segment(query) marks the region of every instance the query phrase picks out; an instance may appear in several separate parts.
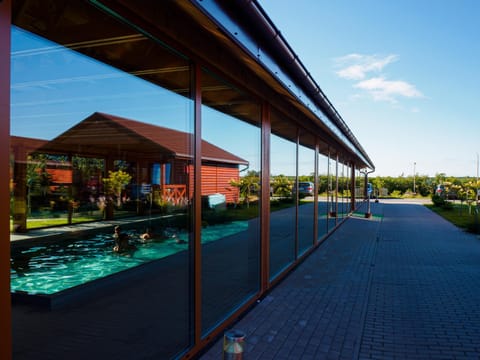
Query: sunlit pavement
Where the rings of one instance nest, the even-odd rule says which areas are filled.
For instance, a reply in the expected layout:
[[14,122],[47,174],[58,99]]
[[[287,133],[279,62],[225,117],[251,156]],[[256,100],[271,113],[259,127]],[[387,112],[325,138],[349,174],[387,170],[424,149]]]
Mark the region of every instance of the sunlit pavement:
[[[246,333],[244,359],[480,359],[480,238],[460,230],[422,205],[422,200],[382,200],[371,203],[372,218],[351,217],[305,261],[274,289],[233,327]],[[200,358],[205,360],[222,358],[222,338]]]

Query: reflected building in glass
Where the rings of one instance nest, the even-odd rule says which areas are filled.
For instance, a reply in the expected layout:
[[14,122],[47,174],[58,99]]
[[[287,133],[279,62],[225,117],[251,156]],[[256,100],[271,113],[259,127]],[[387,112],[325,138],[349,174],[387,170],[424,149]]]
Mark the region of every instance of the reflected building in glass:
[[[1,359],[35,357],[35,344],[42,343],[49,353],[98,358],[193,358],[281,280],[363,203],[364,181],[359,170],[375,169],[371,159],[257,1],[67,1],[4,0],[0,2],[1,70],[0,112],[3,148],[0,165],[5,171],[2,195],[3,231],[0,290],[2,334]],[[128,351],[118,355],[115,343],[129,343]],[[94,336],[78,337],[92,326]],[[121,313],[129,321],[115,321]]]

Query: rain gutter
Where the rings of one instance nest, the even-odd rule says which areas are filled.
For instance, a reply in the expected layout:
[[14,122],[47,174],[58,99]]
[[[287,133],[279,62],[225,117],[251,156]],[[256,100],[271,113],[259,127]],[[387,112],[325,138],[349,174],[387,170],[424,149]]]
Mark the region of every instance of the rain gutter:
[[279,81],[305,106],[352,152],[369,168],[374,169],[373,163],[359,142],[353,134],[341,116],[329,100],[295,53],[260,5],[257,0],[190,0],[193,4],[205,13],[230,35],[231,39],[235,41],[255,58],[268,71]]

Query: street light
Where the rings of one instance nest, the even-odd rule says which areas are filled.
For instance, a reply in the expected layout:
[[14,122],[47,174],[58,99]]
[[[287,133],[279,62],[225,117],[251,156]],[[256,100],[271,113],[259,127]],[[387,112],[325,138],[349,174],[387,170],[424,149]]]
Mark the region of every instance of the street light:
[[416,187],[415,180],[416,166],[416,162],[414,162],[413,165],[413,192],[415,196],[416,193]]
[[367,190],[368,184],[368,174],[372,173],[375,171],[373,170],[368,171],[366,168],[363,170],[358,171],[365,176],[364,181],[365,190],[365,194],[367,201],[367,211],[365,214],[365,218],[369,218],[373,215],[371,214],[370,199],[370,194]]
[[476,196],[477,204],[478,206],[479,195],[480,197],[479,182],[479,153],[477,153],[477,160],[476,183],[476,189],[477,193]]

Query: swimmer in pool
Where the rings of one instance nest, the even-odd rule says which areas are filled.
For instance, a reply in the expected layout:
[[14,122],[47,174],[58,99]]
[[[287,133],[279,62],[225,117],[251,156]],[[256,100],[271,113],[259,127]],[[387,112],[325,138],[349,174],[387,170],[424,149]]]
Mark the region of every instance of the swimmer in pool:
[[130,250],[137,248],[133,245],[129,245],[129,235],[122,232],[120,226],[115,226],[114,231],[114,240],[115,244],[113,248],[114,253],[115,252],[123,252],[129,250]]
[[145,232],[144,233],[140,235],[140,240],[141,242],[145,242],[152,241],[154,237],[154,235],[151,229],[147,228]]

